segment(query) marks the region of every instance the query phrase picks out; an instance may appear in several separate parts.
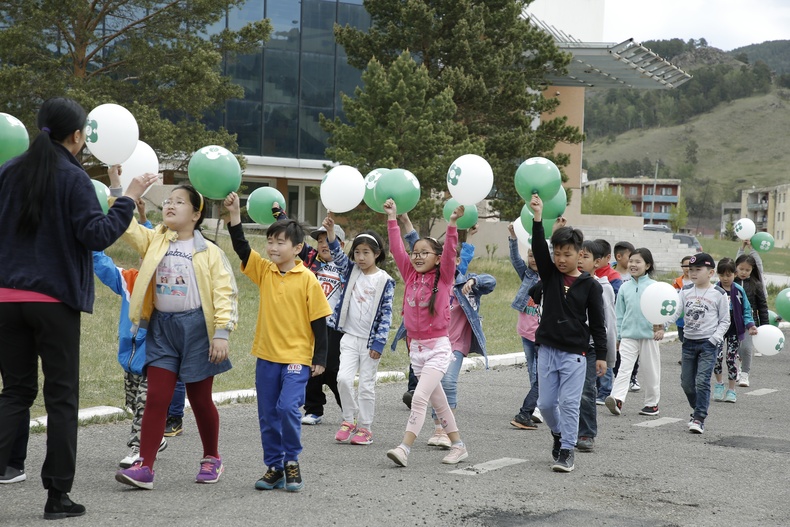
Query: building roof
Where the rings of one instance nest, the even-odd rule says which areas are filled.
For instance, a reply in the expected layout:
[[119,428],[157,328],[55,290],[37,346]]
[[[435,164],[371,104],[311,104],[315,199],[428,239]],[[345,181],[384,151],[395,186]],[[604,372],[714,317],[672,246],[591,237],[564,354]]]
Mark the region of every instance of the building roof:
[[673,178],[660,178],[654,179],[653,177],[641,176],[643,177],[627,178],[602,178],[583,182],[583,185],[593,185],[599,182],[604,182],[607,184],[644,184],[653,185],[654,183],[658,185],[680,185],[682,180]]
[[691,79],[691,75],[687,73],[642,45],[630,39],[620,43],[596,43],[582,42],[529,14],[532,24],[553,36],[558,47],[573,55],[566,74],[548,75],[547,79],[555,86],[654,89],[668,89],[675,88]]

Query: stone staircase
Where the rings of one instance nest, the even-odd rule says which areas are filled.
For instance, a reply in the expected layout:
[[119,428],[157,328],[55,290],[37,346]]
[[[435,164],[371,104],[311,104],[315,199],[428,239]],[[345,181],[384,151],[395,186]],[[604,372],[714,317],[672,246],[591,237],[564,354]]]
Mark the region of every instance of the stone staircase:
[[620,241],[627,241],[633,244],[635,248],[646,247],[651,251],[655,262],[656,272],[661,273],[675,273],[680,274],[680,261],[685,256],[694,254],[695,250],[673,238],[671,233],[666,233],[651,231],[595,227],[591,226],[580,226],[579,228],[583,231],[585,239],[605,239],[613,246]]

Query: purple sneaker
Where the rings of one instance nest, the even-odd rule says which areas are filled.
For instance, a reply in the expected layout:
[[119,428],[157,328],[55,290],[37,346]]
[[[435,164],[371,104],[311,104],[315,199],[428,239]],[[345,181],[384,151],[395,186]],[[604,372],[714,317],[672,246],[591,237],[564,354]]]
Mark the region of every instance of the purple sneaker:
[[221,458],[216,458],[212,456],[208,456],[200,461],[201,467],[199,472],[196,477],[196,482],[209,484],[217,482],[224,471],[224,466],[222,463]]
[[154,472],[148,467],[142,465],[144,459],[139,459],[129,468],[117,471],[115,475],[115,478],[118,482],[143,489],[151,490],[153,488]]

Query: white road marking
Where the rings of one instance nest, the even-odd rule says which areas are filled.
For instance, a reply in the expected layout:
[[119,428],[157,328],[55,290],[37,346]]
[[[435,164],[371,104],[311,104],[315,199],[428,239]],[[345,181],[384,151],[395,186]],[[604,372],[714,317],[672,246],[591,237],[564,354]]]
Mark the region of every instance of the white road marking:
[[527,462],[527,459],[509,458],[503,458],[465,467],[464,468],[450,471],[451,474],[473,475],[477,475],[481,474],[513,465]]
[[683,419],[664,417],[660,418],[637,423],[632,426],[638,426],[643,427],[652,428],[681,421]]
[[744,395],[756,396],[760,396],[765,395],[779,391],[775,389],[769,389],[765,388],[763,389],[759,389],[744,393],[746,394]]

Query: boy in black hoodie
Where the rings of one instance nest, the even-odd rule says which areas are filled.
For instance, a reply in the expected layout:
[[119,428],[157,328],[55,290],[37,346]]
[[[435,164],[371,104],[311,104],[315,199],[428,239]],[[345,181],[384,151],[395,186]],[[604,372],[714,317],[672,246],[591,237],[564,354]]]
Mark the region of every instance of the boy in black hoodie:
[[592,335],[596,357],[596,372],[599,377],[606,373],[607,338],[601,286],[589,273],[578,270],[579,254],[583,240],[581,231],[566,226],[555,231],[551,238],[554,255],[553,262],[545,238],[542,220],[543,202],[537,194],[531,197],[530,206],[534,214],[532,248],[543,286],[543,310],[535,341],[541,346],[538,358],[539,397],[537,404],[553,436],[552,471],[569,472],[574,469],[574,449],[577,439],[580,401],[585,378],[590,337]]

